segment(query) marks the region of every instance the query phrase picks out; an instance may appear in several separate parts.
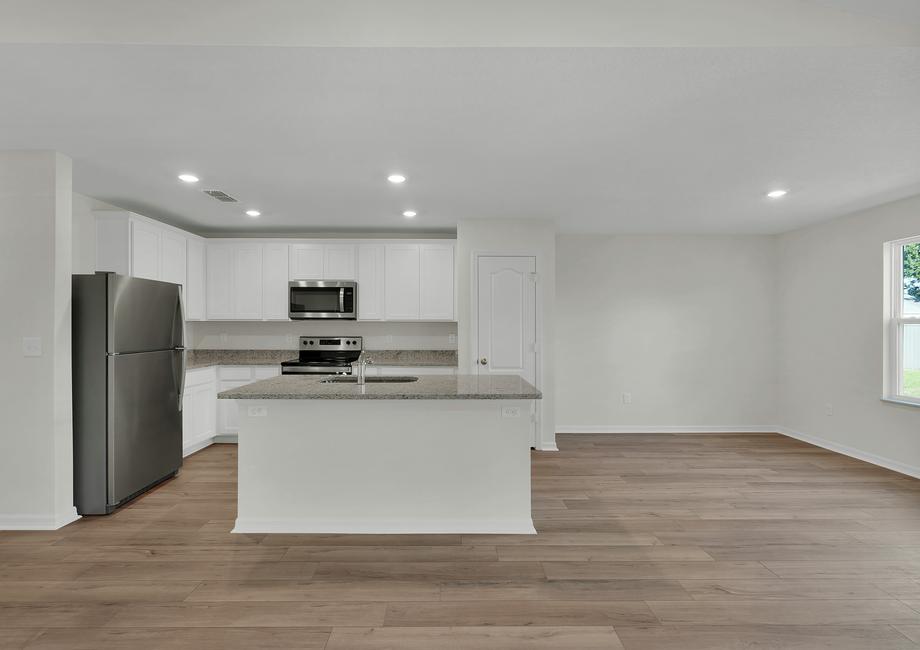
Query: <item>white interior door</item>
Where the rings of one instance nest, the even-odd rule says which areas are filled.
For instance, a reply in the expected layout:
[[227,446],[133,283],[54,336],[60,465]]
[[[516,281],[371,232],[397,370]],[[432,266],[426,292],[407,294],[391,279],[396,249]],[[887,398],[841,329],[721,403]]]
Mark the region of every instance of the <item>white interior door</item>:
[[[536,261],[534,257],[513,256],[505,257],[483,257],[478,258],[477,270],[478,282],[478,292],[477,357],[474,364],[477,374],[517,374],[539,388],[536,378],[536,285],[535,281]],[[534,445],[536,442],[536,427],[534,427]]]

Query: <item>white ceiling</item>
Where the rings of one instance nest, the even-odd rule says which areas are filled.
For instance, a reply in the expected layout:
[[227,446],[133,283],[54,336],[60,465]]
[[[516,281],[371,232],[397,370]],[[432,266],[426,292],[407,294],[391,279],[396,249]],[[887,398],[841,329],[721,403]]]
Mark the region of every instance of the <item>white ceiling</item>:
[[395,0],[17,0],[0,0],[0,43],[330,46],[413,46],[417,47],[512,46],[530,47],[643,46],[660,47],[693,46],[863,46],[920,45],[920,23],[917,19],[917,0]]
[[[463,218],[547,218],[565,232],[776,233],[920,191],[920,48],[835,48],[377,49],[81,45],[0,45],[0,148],[56,148],[75,159],[75,190],[201,232],[286,232],[452,228]],[[213,186],[241,199],[238,206],[220,204],[199,191]],[[768,202],[762,194],[773,187],[788,187],[792,193],[782,201]],[[203,178],[197,189],[177,182],[176,175],[189,170]],[[395,170],[410,176],[404,187],[389,186],[384,177]],[[264,211],[259,221],[241,215],[251,205]],[[418,209],[419,217],[410,222],[399,215],[406,208]]]

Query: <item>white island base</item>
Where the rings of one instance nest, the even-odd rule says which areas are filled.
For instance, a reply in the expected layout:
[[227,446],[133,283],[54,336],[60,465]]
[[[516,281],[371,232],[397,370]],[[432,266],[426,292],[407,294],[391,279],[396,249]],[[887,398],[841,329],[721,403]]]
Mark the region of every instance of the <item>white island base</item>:
[[449,533],[536,534],[531,515],[530,471],[531,401],[502,399],[388,400],[329,400],[241,399],[240,405],[238,513],[234,533],[440,534]]

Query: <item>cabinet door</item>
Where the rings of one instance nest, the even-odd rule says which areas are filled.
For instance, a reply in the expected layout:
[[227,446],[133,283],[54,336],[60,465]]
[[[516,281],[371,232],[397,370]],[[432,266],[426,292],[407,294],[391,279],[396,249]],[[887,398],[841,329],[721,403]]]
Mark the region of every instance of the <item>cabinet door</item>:
[[207,246],[206,265],[207,272],[206,292],[207,296],[206,305],[207,319],[212,320],[229,320],[234,318],[233,281],[233,268],[234,248],[229,245],[216,245],[212,244]]
[[382,320],[384,316],[384,246],[375,244],[359,245],[357,259],[358,305],[358,312],[357,319],[362,320]]
[[233,290],[234,318],[244,320],[258,320],[262,318],[262,246],[258,244],[241,244],[235,246],[233,265]]
[[323,246],[316,244],[291,244],[290,249],[290,280],[316,280],[323,279],[324,253]]
[[392,244],[385,247],[385,293],[384,297],[385,311],[385,318],[389,320],[419,320],[419,244]]
[[[218,400],[218,425],[220,434],[237,433],[239,429],[239,406],[237,400],[223,400]],[[252,382],[249,379],[244,381],[220,381],[218,393],[243,386]]]
[[452,245],[430,244],[421,244],[420,249],[420,308],[419,319],[424,320],[454,320],[454,249]]
[[160,249],[159,280],[180,285],[184,297],[187,281],[186,277],[187,269],[187,261],[186,238],[174,232],[163,230],[160,242]]
[[262,251],[262,317],[266,320],[288,320],[289,308],[288,299],[288,244],[265,244]]
[[183,450],[189,450],[199,445],[215,435],[216,431],[216,391],[214,383],[210,383],[187,389],[183,402]]
[[355,245],[324,245],[324,256],[323,279],[330,280],[356,280],[355,249]]
[[205,316],[205,244],[197,239],[190,239],[187,243],[187,257],[185,303],[187,320],[203,320]]
[[159,279],[160,244],[161,232],[158,228],[140,220],[132,219],[131,226],[131,276],[155,280]]

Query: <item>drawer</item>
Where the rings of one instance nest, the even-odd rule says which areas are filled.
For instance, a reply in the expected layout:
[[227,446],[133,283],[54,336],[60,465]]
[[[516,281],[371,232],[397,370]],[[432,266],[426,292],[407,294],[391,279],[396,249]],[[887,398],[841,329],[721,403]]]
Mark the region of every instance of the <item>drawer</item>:
[[435,375],[452,375],[456,374],[456,367],[450,366],[386,366],[382,365],[376,367],[379,375],[384,376],[395,376],[408,375],[412,376]]
[[253,378],[257,380],[267,379],[281,375],[281,366],[259,366],[253,368]]
[[186,387],[190,388],[202,385],[211,384],[216,381],[216,368],[212,367],[195,369],[186,371]]
[[220,366],[219,371],[219,379],[222,381],[242,381],[251,380],[253,376],[253,367],[249,366]]

